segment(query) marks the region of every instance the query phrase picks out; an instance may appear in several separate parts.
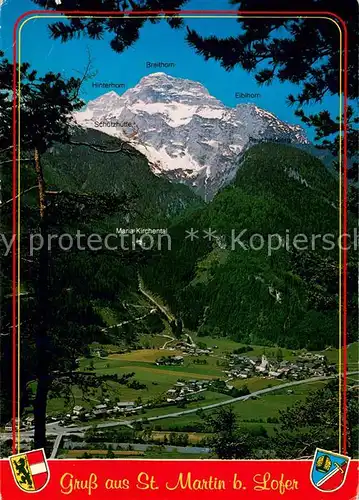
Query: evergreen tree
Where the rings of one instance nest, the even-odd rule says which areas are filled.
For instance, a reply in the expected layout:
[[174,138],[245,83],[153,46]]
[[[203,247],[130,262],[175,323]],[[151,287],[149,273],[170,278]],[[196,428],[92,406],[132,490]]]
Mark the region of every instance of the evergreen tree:
[[[48,239],[48,232],[46,186],[41,161],[41,155],[55,142],[65,142],[69,140],[72,113],[82,107],[83,103],[78,96],[80,79],[71,78],[66,81],[62,79],[60,74],[48,73],[40,78],[35,70],[30,70],[29,63],[23,63],[20,67],[20,91],[17,97],[17,104],[20,110],[19,118],[21,130],[20,142],[22,151],[26,151],[33,159],[39,203],[39,233],[46,243]],[[35,331],[35,339],[37,358],[37,366],[36,370],[37,386],[36,401],[34,406],[35,428],[35,447],[42,447],[46,444],[45,433],[46,411],[47,397],[49,389],[49,354],[47,316],[49,311],[48,282],[48,252],[47,245],[43,245],[39,255],[38,275],[35,283],[35,290],[37,310],[37,323]],[[1,115],[9,116],[8,102],[12,94],[12,65],[5,59],[0,62],[0,73],[2,94],[1,103]],[[8,118],[3,126],[2,147],[7,150],[12,150],[11,129],[8,125]]]
[[[304,401],[295,403],[292,407],[280,412],[279,422],[280,426],[274,440],[277,456],[282,459],[312,457],[317,447],[338,451],[339,416],[338,395],[338,381],[331,381],[324,388],[311,392]],[[355,387],[349,387],[347,397],[347,451],[350,456],[356,453],[358,440],[358,400]]]
[[[26,62],[20,66],[20,92],[16,99],[20,110],[22,170],[22,191],[20,195],[20,219],[22,227],[21,235],[20,272],[21,285],[26,291],[20,299],[21,333],[20,393],[21,409],[33,402],[35,422],[35,447],[40,448],[46,446],[46,410],[48,397],[61,395],[71,399],[73,385],[80,387],[84,392],[105,386],[109,377],[98,377],[94,374],[78,372],[75,360],[91,340],[101,338],[101,320],[93,309],[91,301],[111,297],[114,289],[113,281],[119,282],[121,271],[118,254],[110,253],[92,255],[88,252],[73,252],[70,257],[66,252],[48,249],[48,235],[68,232],[69,228],[78,229],[120,210],[126,211],[127,196],[101,196],[48,190],[42,160],[44,154],[54,143],[70,143],[72,134],[72,113],[83,105],[79,97],[81,80],[73,78],[64,81],[59,74],[49,73],[41,77]],[[6,185],[5,194],[7,201],[1,205],[2,233],[11,236],[11,167],[12,137],[11,130],[12,64],[4,58],[0,62],[0,91],[1,140],[0,165],[2,172],[2,180]],[[2,376],[1,406],[8,409],[4,414],[9,417],[11,405],[11,280],[10,256],[1,256],[2,272],[2,303],[1,320],[5,327],[1,344]],[[37,255],[29,255],[29,236],[33,232],[44,242]],[[34,379],[36,383],[36,399],[32,402],[29,385]],[[126,378],[116,376],[113,381],[127,384]]]
[[[237,65],[250,72],[254,71],[256,80],[260,84],[272,83],[277,79],[282,82],[287,81],[300,84],[303,88],[293,100],[302,105],[314,100],[320,101],[326,93],[333,95],[338,93],[340,73],[339,31],[336,25],[327,19],[297,18],[291,18],[238,18],[240,33],[236,36],[221,38],[214,36],[203,38],[197,31],[188,29],[187,39],[191,46],[207,60],[212,59],[218,60],[226,70],[233,70]],[[303,0],[299,6],[302,11],[328,11],[336,13],[347,22],[349,38],[349,67],[355,68],[357,64],[357,51],[358,25],[356,21],[357,11],[356,2],[350,1],[339,3],[335,0]],[[267,0],[230,0],[230,3],[242,10],[261,11],[268,10],[279,11],[283,10],[283,0],[272,0],[269,7]],[[358,94],[358,73],[352,70],[349,81],[349,97],[355,99]]]
[[[140,16],[121,14],[111,18],[107,14],[99,18],[72,18],[65,22],[59,21],[49,26],[52,39],[59,39],[64,42],[82,36],[95,40],[101,40],[109,33],[112,37],[110,45],[115,52],[122,52],[133,44],[139,39],[140,31],[148,21],[154,24],[159,22],[161,15],[154,12],[165,10],[179,12],[188,0],[72,0],[63,0],[60,5],[54,0],[33,0],[35,4],[46,9],[73,11],[100,11],[117,13],[128,10],[139,12],[153,12],[153,14],[144,14]],[[171,28],[177,29],[182,26],[182,19],[175,15],[165,19]]]
[[[338,381],[334,380],[326,384],[322,389],[310,392],[304,401],[298,401],[293,405],[279,412],[279,418],[267,419],[279,424],[275,431],[275,436],[269,437],[263,428],[241,431],[239,426],[238,419],[232,408],[222,408],[213,415],[209,415],[200,409],[199,414],[206,423],[206,430],[214,434],[206,441],[219,458],[225,459],[242,458],[259,458],[263,454],[272,458],[289,459],[301,459],[313,457],[316,447],[324,447],[331,450],[338,451],[339,414],[338,399]],[[356,395],[356,386],[351,386],[348,390],[347,435],[347,451],[350,457],[356,453],[359,429],[357,416],[358,412],[358,399]]]
[[214,435],[208,439],[208,443],[216,455],[221,459],[240,459],[248,456],[249,450],[247,440],[247,436],[240,430],[235,412],[232,407],[223,407],[218,410],[212,415],[208,415],[201,412],[200,413],[206,424],[206,428]]

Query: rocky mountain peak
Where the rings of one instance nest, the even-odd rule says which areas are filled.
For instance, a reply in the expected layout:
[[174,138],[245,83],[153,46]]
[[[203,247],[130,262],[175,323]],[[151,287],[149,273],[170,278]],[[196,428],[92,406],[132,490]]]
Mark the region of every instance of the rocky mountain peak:
[[[206,198],[212,197],[219,189],[233,178],[239,166],[241,157],[246,149],[256,142],[275,141],[294,144],[305,144],[309,142],[300,126],[290,125],[280,120],[273,114],[251,103],[240,104],[235,107],[228,107],[209,93],[201,83],[181,78],[174,77],[162,72],[158,72],[143,77],[136,86],[128,90],[120,97],[116,92],[109,92],[88,103],[85,110],[75,114],[75,118],[80,125],[90,128],[99,128],[106,133],[128,141],[147,157],[155,174],[167,176],[171,181],[187,183]],[[130,123],[138,132],[135,138],[129,139],[123,128]]]

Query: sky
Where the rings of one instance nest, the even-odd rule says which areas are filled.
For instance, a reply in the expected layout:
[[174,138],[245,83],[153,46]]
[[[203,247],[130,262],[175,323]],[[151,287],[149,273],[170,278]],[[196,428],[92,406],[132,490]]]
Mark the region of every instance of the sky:
[[[21,35],[21,60],[29,62],[41,74],[48,71],[60,72],[64,77],[79,76],[86,66],[90,52],[97,75],[93,81],[109,83],[125,83],[125,89],[114,89],[120,94],[137,84],[142,77],[154,72],[163,71],[173,76],[190,79],[201,82],[211,94],[228,106],[233,107],[240,103],[251,102],[273,113],[281,119],[289,123],[303,125],[299,118],[295,117],[293,108],[287,106],[286,99],[289,93],[297,94],[301,87],[288,83],[277,83],[267,86],[258,86],[253,75],[237,67],[232,72],[226,72],[217,61],[206,61],[187,45],[185,38],[185,29],[172,30],[164,20],[155,25],[147,22],[141,31],[139,40],[122,54],[115,53],[109,45],[110,36],[100,41],[92,41],[86,38],[79,39],[64,43],[50,39],[48,25],[52,20],[43,18],[31,20],[24,25]],[[0,0],[0,46],[8,58],[12,60],[13,26],[19,16],[28,10],[36,10],[37,6],[30,0],[4,0]],[[239,26],[235,19],[224,18],[198,19],[185,19],[187,26],[197,29],[203,36],[216,35],[222,37],[239,34]],[[230,9],[229,0],[189,0],[186,9]],[[321,104],[313,105],[306,109],[312,113],[327,108],[337,117],[339,109],[339,97],[329,95]],[[84,86],[81,97],[86,101],[93,99],[109,90],[94,88],[90,80]],[[177,67],[166,69],[146,69],[146,61],[157,62],[174,62]],[[260,97],[239,99],[234,96],[238,92],[243,93],[260,94]],[[313,140],[313,130],[305,128],[309,139]]]

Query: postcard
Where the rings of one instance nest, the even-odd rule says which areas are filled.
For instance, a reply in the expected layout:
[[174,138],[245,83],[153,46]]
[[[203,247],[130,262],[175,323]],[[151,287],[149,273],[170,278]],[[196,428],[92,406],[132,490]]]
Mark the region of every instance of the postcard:
[[189,499],[355,499],[358,493],[358,172],[357,139],[358,127],[357,2],[295,2],[243,0],[0,0],[0,488],[0,499],[72,499],[177,500],[184,494]]

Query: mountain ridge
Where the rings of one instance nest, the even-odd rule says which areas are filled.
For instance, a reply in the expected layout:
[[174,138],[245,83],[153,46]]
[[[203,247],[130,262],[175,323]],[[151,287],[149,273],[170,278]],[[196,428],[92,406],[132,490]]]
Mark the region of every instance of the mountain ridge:
[[[211,199],[215,193],[233,179],[238,168],[238,161],[247,149],[258,142],[277,142],[306,145],[310,143],[300,125],[291,125],[278,119],[275,115],[251,103],[239,104],[235,107],[228,107],[209,93],[207,89],[199,82],[170,76],[161,72],[143,77],[137,85],[120,95],[113,91],[104,94],[88,103],[85,110],[75,114],[75,119],[78,124],[86,128],[100,128],[104,132],[128,142],[136,149],[146,156],[153,172],[157,175],[166,177],[173,182],[180,182],[188,185],[207,199]],[[133,128],[134,134],[129,135],[126,127]]]

